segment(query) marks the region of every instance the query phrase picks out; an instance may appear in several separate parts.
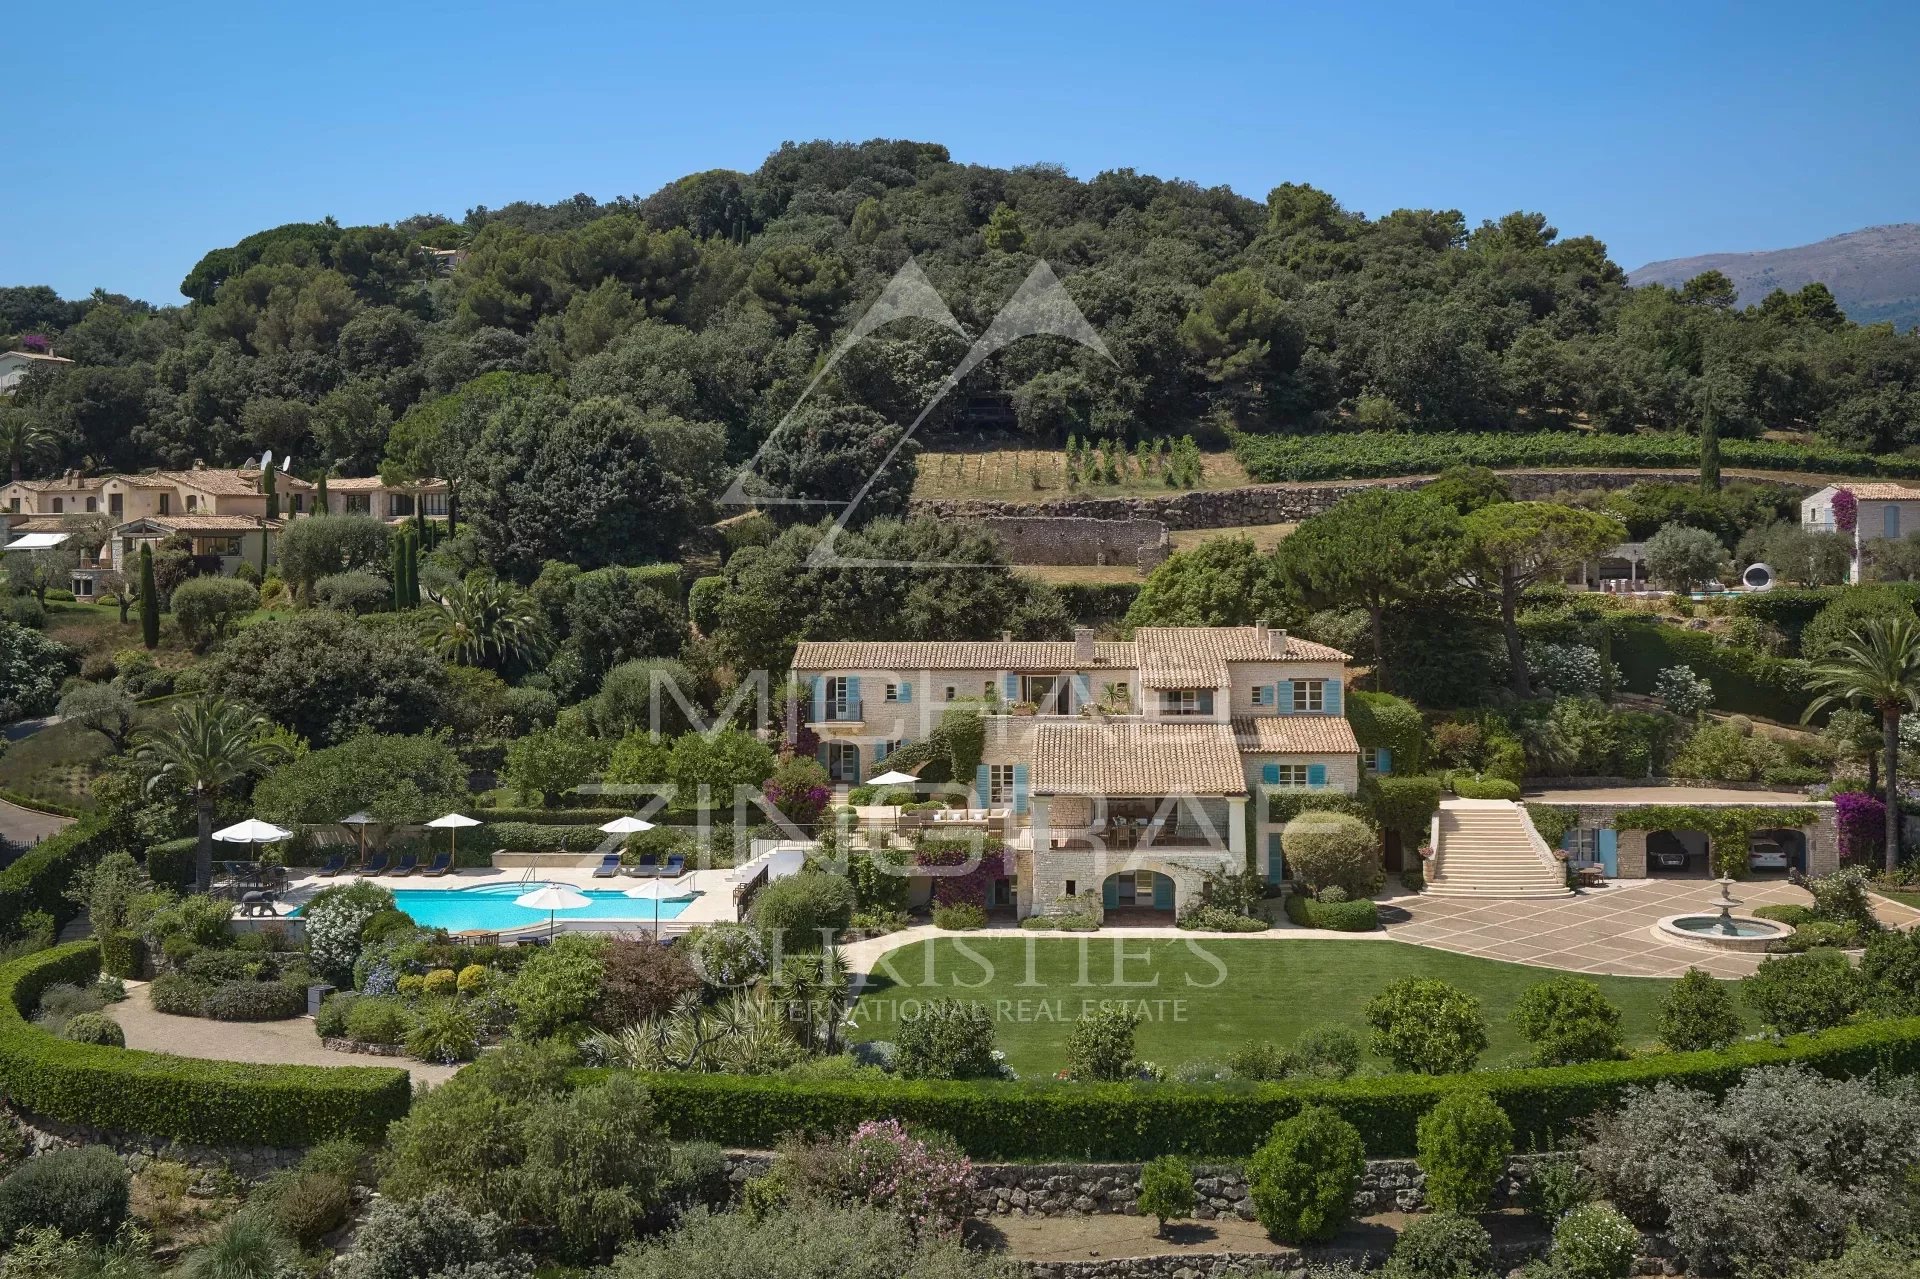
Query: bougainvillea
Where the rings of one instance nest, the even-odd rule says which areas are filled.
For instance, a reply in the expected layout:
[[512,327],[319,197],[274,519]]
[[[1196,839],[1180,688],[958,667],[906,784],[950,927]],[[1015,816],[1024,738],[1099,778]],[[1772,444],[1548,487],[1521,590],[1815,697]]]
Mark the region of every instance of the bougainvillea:
[[1832,503],[1835,524],[1838,531],[1850,533],[1854,531],[1857,525],[1857,499],[1850,489],[1841,488],[1836,490]]
[[998,841],[990,840],[981,845],[967,838],[925,839],[914,852],[915,865],[922,868],[941,868],[932,871],[934,905],[987,905],[989,888],[993,880],[1006,876],[1003,850]]
[[1839,857],[1842,864],[1878,864],[1884,854],[1885,838],[1885,807],[1882,800],[1872,795],[1854,792],[1842,792],[1834,796]]

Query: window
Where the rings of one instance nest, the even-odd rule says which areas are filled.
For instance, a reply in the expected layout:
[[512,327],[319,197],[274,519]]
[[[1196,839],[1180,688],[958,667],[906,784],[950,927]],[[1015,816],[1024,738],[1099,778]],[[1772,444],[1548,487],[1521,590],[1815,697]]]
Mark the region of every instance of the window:
[[350,514],[371,514],[371,495],[366,493],[346,493],[344,497],[344,512]]
[[1272,707],[1274,697],[1274,685],[1259,684],[1254,686],[1251,691],[1251,700],[1253,705],[1257,707]]
[[237,556],[241,554],[241,539],[237,537],[207,537],[201,539],[198,554],[224,556]]
[[112,516],[118,517],[124,515],[124,495],[119,493],[108,494],[109,512]]
[[899,700],[899,686],[892,683],[884,684],[884,691],[883,700],[887,703],[897,703]]
[[829,677],[824,682],[825,713],[828,720],[842,720],[858,718],[857,708],[850,698],[850,680],[846,677]]
[[389,494],[388,504],[389,515],[393,517],[406,517],[414,514],[414,500],[410,494]]
[[1209,689],[1182,689],[1163,692],[1163,708],[1166,714],[1176,716],[1212,714],[1213,692]]
[[949,685],[945,687],[945,700],[949,702],[957,700],[957,686]]
[[52,513],[62,513],[63,509],[63,500],[57,497],[52,499]]
[[990,701],[998,699],[998,685],[993,679],[983,680],[983,697]]
[[996,764],[989,766],[989,793],[986,800],[990,804],[1003,804],[1011,802],[1014,794],[1014,766],[1010,764]]
[[190,513],[197,510],[197,496],[193,494],[187,494],[185,501],[185,510]]
[[1266,784],[1290,787],[1304,787],[1310,784],[1309,766],[1304,764],[1270,764],[1263,767],[1263,780]]
[[826,745],[827,769],[831,780],[837,783],[857,784],[859,778],[859,758],[857,745],[843,742],[831,742]]
[[9,509],[10,513],[20,513],[21,505],[21,499],[18,497],[13,497],[9,499]]
[[1369,773],[1379,773],[1379,767],[1378,748],[1372,747],[1362,748],[1361,756],[1364,769]]
[[1597,845],[1597,830],[1592,828],[1578,828],[1568,832],[1564,837],[1563,845],[1571,860],[1578,862],[1598,862]]
[[882,742],[879,753],[876,757],[876,761],[881,758],[891,755],[899,750],[906,744],[905,739],[894,739]]
[[90,577],[74,577],[72,581],[72,588],[76,597],[91,598],[94,593],[94,579]]
[[1292,713],[1323,713],[1325,705],[1325,680],[1296,680],[1292,682]]
[[1077,880],[1070,879],[1065,881],[1065,896],[1071,898],[1077,895]]
[[95,513],[97,510],[97,499],[89,496],[86,500],[85,508],[88,513]]
[[158,495],[158,514],[164,516],[170,514],[170,499],[171,495],[164,492]]
[[420,503],[422,512],[429,517],[446,517],[448,512],[448,495],[444,493],[437,493],[421,496]]
[[292,513],[299,514],[304,511],[304,506],[305,498],[304,494],[296,493],[292,496]]
[[1141,869],[1134,872],[1135,895],[1144,894],[1151,896],[1154,890],[1155,872],[1147,869]]

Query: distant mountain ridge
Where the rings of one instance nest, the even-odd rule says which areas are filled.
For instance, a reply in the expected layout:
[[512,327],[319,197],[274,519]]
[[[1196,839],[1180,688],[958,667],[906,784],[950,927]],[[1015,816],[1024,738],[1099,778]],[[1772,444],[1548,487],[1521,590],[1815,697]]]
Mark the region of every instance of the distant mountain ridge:
[[1705,271],[1720,270],[1739,288],[1741,305],[1756,304],[1776,287],[1792,292],[1813,281],[1825,282],[1849,318],[1863,325],[1891,320],[1899,331],[1920,327],[1920,223],[1900,223],[1865,228],[1806,245],[1773,251],[1708,254],[1649,263],[1630,272],[1629,279],[1635,286],[1653,283],[1677,285]]

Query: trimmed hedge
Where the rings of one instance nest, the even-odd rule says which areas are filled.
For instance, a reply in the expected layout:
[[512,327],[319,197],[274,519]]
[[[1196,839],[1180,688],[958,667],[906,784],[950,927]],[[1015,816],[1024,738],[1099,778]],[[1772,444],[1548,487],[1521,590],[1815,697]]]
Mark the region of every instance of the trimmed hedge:
[[[1312,435],[1234,435],[1234,452],[1253,479],[1262,482],[1299,481],[1436,474],[1450,466],[1481,466],[1504,470],[1551,467],[1611,469],[1650,468],[1698,471],[1700,442],[1690,434],[1604,434],[1576,431],[1492,432],[1419,432],[1360,431]],[[1920,459],[1771,441],[1728,439],[1721,441],[1722,464],[1734,468],[1859,475],[1920,476]]]
[[0,966],[0,1087],[9,1103],[32,1115],[122,1133],[217,1146],[304,1147],[341,1136],[371,1142],[408,1110],[411,1092],[407,1071],[380,1067],[327,1067],[234,1063],[75,1043],[55,1038],[32,1024],[26,1017],[47,985],[62,981],[84,986],[94,980],[99,968],[99,948],[91,941],[59,946]]
[[1684,664],[1713,685],[1716,710],[1750,715],[1790,724],[1797,723],[1813,696],[1805,689],[1807,664],[1797,659],[1773,658],[1737,647],[1707,632],[1683,630],[1642,617],[1616,615],[1609,623],[1611,657],[1620,669],[1625,687],[1634,692],[1651,694],[1662,670]]
[[[1920,1018],[1854,1025],[1774,1043],[1744,1042],[1720,1050],[1548,1068],[1477,1072],[1448,1076],[1368,1076],[1339,1081],[1206,1085],[959,1081],[793,1081],[775,1077],[687,1073],[641,1075],[658,1115],[676,1139],[712,1140],[726,1146],[768,1149],[787,1133],[843,1131],[869,1119],[888,1118],[949,1133],[974,1158],[1142,1161],[1165,1154],[1226,1158],[1250,1155],[1277,1123],[1313,1103],[1330,1107],[1358,1129],[1373,1157],[1414,1156],[1418,1119],[1443,1097],[1459,1091],[1485,1091],[1513,1120],[1516,1149],[1545,1149],[1574,1132],[1581,1119],[1618,1106],[1627,1090],[1665,1080],[1717,1094],[1729,1088],[1749,1069],[1798,1061],[1827,1076],[1920,1072]],[[582,1083],[606,1072],[584,1069],[574,1074]]]
[[52,916],[57,930],[80,913],[80,906],[65,896],[76,872],[109,850],[109,837],[99,819],[85,819],[30,848],[0,873],[0,940],[17,936],[22,918],[32,911],[42,911]]
[[1364,898],[1335,902],[1324,902],[1313,899],[1300,892],[1290,892],[1285,899],[1284,909],[1289,920],[1298,926],[1345,932],[1366,932],[1379,928],[1378,913],[1374,902]]
[[148,876],[157,884],[185,888],[193,884],[196,868],[197,837],[190,836],[149,845],[143,855]]
[[1505,778],[1491,777],[1476,778],[1456,773],[1450,780],[1454,793],[1461,798],[1469,799],[1518,801],[1522,793],[1519,785]]

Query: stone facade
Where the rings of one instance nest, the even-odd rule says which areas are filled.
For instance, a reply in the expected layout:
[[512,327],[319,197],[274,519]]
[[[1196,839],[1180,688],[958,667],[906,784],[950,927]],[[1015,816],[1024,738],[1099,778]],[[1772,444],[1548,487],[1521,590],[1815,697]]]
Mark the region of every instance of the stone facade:
[[[1072,496],[1038,503],[1005,502],[980,499],[915,499],[912,512],[946,518],[980,519],[1041,516],[1105,520],[1156,520],[1170,529],[1202,529],[1297,522],[1321,513],[1354,490],[1373,487],[1418,488],[1432,477],[1408,477],[1305,483],[1283,483],[1137,497]],[[1539,500],[1557,494],[1589,489],[1621,489],[1646,480],[1697,483],[1697,472],[1674,470],[1542,470],[1503,472],[1514,500]],[[1779,478],[1767,476],[1769,482],[1786,483]]]
[[[1818,814],[1814,821],[1801,828],[1807,840],[1807,874],[1814,875],[1829,873],[1839,868],[1839,846],[1834,805],[1829,801],[1817,802],[1810,800],[1804,806],[1814,807]],[[1647,877],[1647,839],[1651,832],[1643,830],[1619,830],[1617,834],[1617,876],[1625,880]],[[1625,803],[1581,802],[1562,802],[1556,806],[1572,809],[1577,815],[1579,830],[1597,830],[1609,829],[1614,819],[1623,811],[1647,806],[1643,803]],[[1745,805],[1720,803],[1694,804],[1677,795],[1674,803],[1704,808],[1744,807]]]
[[979,521],[1005,545],[1009,562],[1031,565],[1126,565],[1149,571],[1165,560],[1172,551],[1167,525],[1156,519],[1113,519],[1044,515],[995,515]]

